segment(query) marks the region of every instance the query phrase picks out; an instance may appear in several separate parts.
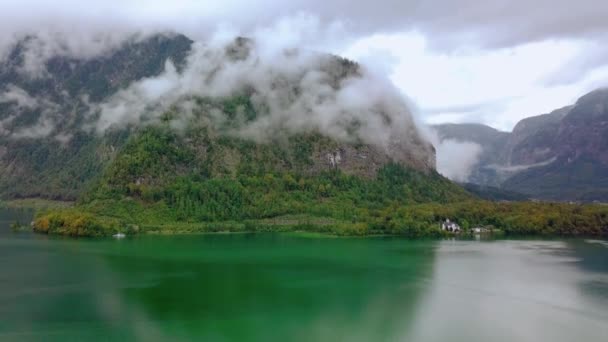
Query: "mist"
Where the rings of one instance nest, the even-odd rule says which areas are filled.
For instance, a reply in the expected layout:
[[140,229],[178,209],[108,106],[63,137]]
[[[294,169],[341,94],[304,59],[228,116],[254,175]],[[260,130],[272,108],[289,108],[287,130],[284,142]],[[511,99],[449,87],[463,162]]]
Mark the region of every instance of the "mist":
[[[330,54],[336,42],[348,40],[341,21],[327,21],[317,16],[306,14],[281,17],[267,25],[255,25],[239,40],[243,29],[221,25],[189,37],[195,40],[184,67],[178,68],[172,60],[167,61],[160,75],[138,80],[99,102],[90,102],[87,94],[81,94],[79,105],[86,108],[80,129],[101,135],[109,130],[157,123],[166,111],[174,111],[171,125],[177,129],[188,127],[202,116],[212,127],[221,127],[228,117],[216,106],[197,107],[196,98],[214,101],[240,95],[249,96],[258,116],[249,122],[238,115],[233,120],[238,123],[222,133],[259,142],[266,142],[292,134],[317,132],[342,142],[361,142],[381,148],[391,155],[415,159],[425,164],[435,166],[433,147],[421,134],[407,99],[373,61],[360,65]],[[13,42],[4,45],[13,48],[19,44],[25,54],[19,71],[25,78],[42,79],[49,77],[45,62],[56,55],[83,60],[107,56],[129,41],[144,40],[154,34],[176,34],[159,29],[162,25],[143,25],[141,30],[128,31],[128,25],[118,24],[116,30],[104,31],[93,23],[81,32],[69,33],[60,25],[34,32],[30,30],[12,36]],[[10,128],[10,118],[1,126],[0,135],[9,135],[14,139],[52,136],[64,143],[71,135],[63,123],[73,119],[74,113],[67,112],[50,98],[33,97],[24,90],[9,86],[0,90],[0,100],[12,104],[13,108],[42,111],[37,123],[28,127]]]
[[13,85],[9,85],[4,93],[0,93],[0,104],[7,103],[13,103],[19,108],[25,108],[32,109],[38,107],[38,101],[34,98],[29,95],[26,91],[20,88]]
[[452,139],[440,139],[437,133],[434,129],[427,129],[426,126],[423,130],[425,135],[432,143],[435,147],[436,151],[436,168],[439,173],[453,181],[463,183],[468,181],[474,168],[478,163],[481,155],[483,151],[483,147],[479,144],[468,141],[463,141]]
[[508,173],[513,173],[522,171],[534,168],[545,166],[550,164],[557,160],[557,157],[553,157],[546,160],[537,163],[521,165],[509,165],[507,166],[491,164],[486,167],[495,170],[499,172]]
[[[243,39],[236,43],[234,39],[214,40],[210,43],[196,43],[185,69],[179,73],[171,61],[167,62],[163,73],[157,77],[144,79],[117,93],[96,108],[100,114],[94,129],[99,133],[113,127],[128,124],[143,124],[154,121],[174,104],[194,96],[220,99],[248,92],[259,116],[252,122],[245,123],[229,133],[258,141],[265,141],[279,134],[303,133],[315,131],[336,139],[346,141],[358,140],[388,148],[391,139],[417,135],[416,128],[406,101],[385,76],[374,74],[370,71],[351,62],[314,51],[308,51],[269,42],[256,34],[250,39]],[[223,119],[210,111],[207,116],[216,121]],[[185,119],[179,116],[175,120]],[[180,113],[187,115],[187,110]]]

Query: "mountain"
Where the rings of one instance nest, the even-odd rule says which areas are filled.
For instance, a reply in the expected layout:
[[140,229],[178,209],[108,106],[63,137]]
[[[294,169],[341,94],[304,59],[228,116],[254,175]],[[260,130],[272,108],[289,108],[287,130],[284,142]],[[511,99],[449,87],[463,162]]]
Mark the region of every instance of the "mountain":
[[[483,185],[499,186],[505,190],[517,192],[541,199],[569,201],[608,201],[608,89],[599,89],[581,97],[574,105],[559,109],[547,114],[524,119],[517,124],[511,133],[495,132],[490,127],[478,128],[467,124],[435,127],[441,139],[451,139],[474,142],[483,147],[483,152],[469,178],[470,182]],[[480,137],[479,131],[494,132]],[[478,177],[482,174],[490,177]]]
[[181,35],[158,35],[142,40],[129,40],[119,48],[93,59],[67,57],[61,55],[51,56],[45,61],[42,75],[32,75],[24,68],[29,44],[38,42],[31,37],[17,43],[6,60],[0,62],[0,196],[5,198],[24,197],[43,197],[56,199],[75,200],[113,157],[117,149],[125,142],[128,131],[117,131],[101,136],[83,129],[84,122],[95,114],[90,110],[136,80],[157,75],[163,71],[167,60],[172,60],[178,66],[183,67],[193,41]]
[[[38,214],[33,225],[36,232],[82,236],[146,233],[304,231],[345,235],[396,234],[408,236],[446,236],[437,223],[448,217],[459,221],[465,230],[475,225],[499,227],[507,233],[603,234],[607,231],[605,207],[479,201],[474,195],[436,172],[435,148],[422,136],[400,92],[390,82],[368,73],[361,65],[339,57],[294,49],[269,49],[269,45],[242,38],[222,42],[196,43],[181,35],[169,34],[133,38],[90,55],[62,50],[61,44],[43,44],[34,36],[16,43],[6,58],[0,62],[0,198],[33,197],[76,200],[74,207],[53,209]],[[485,147],[498,151],[508,144],[508,135],[477,125],[473,134]],[[519,199],[518,195],[497,188],[466,186],[473,192],[490,199]],[[490,164],[507,164],[507,157],[491,150],[481,155]],[[454,140],[467,131],[461,127],[446,126]],[[492,137],[503,136],[505,140],[492,141]],[[590,159],[597,154],[581,153]]]
[[[237,191],[243,199],[251,191],[250,201],[255,204],[255,196],[264,196],[259,185],[274,177],[287,188],[323,196],[348,193],[346,184],[358,184],[360,190],[381,203],[391,200],[419,202],[428,199],[443,201],[470,196],[461,189],[436,174],[434,149],[419,134],[401,98],[382,92],[370,97],[368,80],[357,64],[335,56],[303,53],[295,50],[279,51],[269,63],[252,40],[239,38],[219,48],[196,43],[184,36],[171,34],[134,38],[95,57],[76,57],[63,53],[47,56],[33,74],[28,62],[38,38],[29,37],[17,43],[6,59],[0,62],[0,194],[2,198],[37,197],[88,202],[131,198],[147,205],[161,202],[173,208],[182,204],[171,194],[185,185],[207,190],[212,198],[223,191]],[[363,200],[362,194],[352,195],[349,201]],[[294,206],[291,199],[278,204]],[[395,193],[382,199],[384,191]],[[260,182],[250,188],[245,182]],[[388,185],[389,180],[397,184],[397,188]],[[407,178],[411,184],[400,187]],[[257,72],[256,79],[246,79]]]
[[568,159],[569,164],[580,158],[586,158],[594,160],[604,166],[608,165],[608,89],[601,89],[588,94],[580,98],[575,105],[563,119],[559,128],[558,139],[561,143],[558,145],[558,154],[560,158]]
[[521,120],[514,128],[509,138],[506,153],[508,165],[532,165],[545,162],[555,157],[557,153],[555,149],[559,142],[557,133],[559,129],[561,121],[573,106],[569,106],[554,111],[548,114],[541,115],[528,118]]
[[525,170],[506,181],[503,187],[516,191],[522,191],[536,194],[540,197],[562,200],[608,201],[608,89],[600,89],[581,97],[576,103],[560,121],[558,125],[552,125],[552,131],[553,139],[549,149],[554,160],[545,165]]

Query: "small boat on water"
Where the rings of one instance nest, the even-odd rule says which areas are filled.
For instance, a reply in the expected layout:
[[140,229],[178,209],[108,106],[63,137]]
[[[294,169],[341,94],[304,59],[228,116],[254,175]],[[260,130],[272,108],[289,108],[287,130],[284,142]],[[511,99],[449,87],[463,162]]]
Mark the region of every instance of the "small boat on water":
[[122,233],[116,233],[118,234],[114,234],[113,237],[117,239],[121,239],[126,237],[126,235]]

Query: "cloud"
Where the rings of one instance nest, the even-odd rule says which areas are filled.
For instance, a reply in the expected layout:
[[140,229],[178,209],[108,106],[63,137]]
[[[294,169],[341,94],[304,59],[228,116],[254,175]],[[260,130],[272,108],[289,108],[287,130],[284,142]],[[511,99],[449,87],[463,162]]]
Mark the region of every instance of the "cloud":
[[456,2],[435,0],[422,2],[415,12],[417,19],[413,19],[417,26],[428,35],[440,37],[434,45],[444,44],[455,47],[462,46],[463,41],[474,42],[485,48],[495,48],[510,47],[538,41],[554,39],[565,39],[587,37],[592,38],[605,32],[608,26],[605,19],[608,15],[608,2],[593,0],[580,0],[575,5],[569,0],[538,0],[534,1],[516,0],[497,0],[493,1],[465,0]]
[[130,33],[117,31],[97,32],[81,32],[69,33],[62,31],[39,30],[35,32],[24,34],[20,36],[19,44],[23,52],[23,60],[21,65],[19,71],[33,78],[38,78],[46,76],[46,62],[53,57],[67,57],[79,59],[85,59],[99,56],[107,54],[121,46],[127,39],[135,41],[144,39],[149,36],[141,33]]
[[[67,116],[61,112],[59,105],[48,99],[43,97],[35,98],[23,89],[14,85],[9,84],[4,92],[0,94],[0,104],[8,104],[3,113],[4,118],[0,122],[0,135],[9,136],[16,139],[23,138],[39,138],[48,136],[55,128],[57,120],[68,120]],[[12,126],[13,121],[18,117],[25,114],[30,115],[38,115],[38,120],[34,125],[27,127],[20,127],[16,128]]]
[[240,34],[245,34],[278,18],[291,16],[295,13],[308,13],[318,17],[321,25],[332,25],[337,22],[341,22],[352,36],[360,37],[376,33],[391,33],[415,30],[429,37],[433,48],[444,50],[458,50],[467,45],[489,48],[509,47],[549,39],[567,39],[575,37],[586,37],[593,38],[607,30],[608,2],[593,0],[579,0],[574,6],[570,0],[497,0],[493,1],[471,0],[452,1],[438,0],[402,0],[354,1],[344,0],[325,1],[315,0],[294,0],[289,2],[274,0],[261,0],[254,2],[245,2],[238,0],[227,0],[220,2],[185,0],[154,2],[139,0],[122,1],[116,0],[93,0],[89,1],[61,0],[50,2],[43,0],[24,0],[17,2],[3,1],[0,10],[4,15],[0,28],[4,34],[43,27],[51,27],[69,32],[88,31],[105,31],[110,26],[113,31],[138,29],[145,30],[176,30],[187,34],[198,40],[222,25],[233,27]]
[[5,136],[10,135],[10,130],[4,127],[7,126],[15,119],[15,115],[11,115],[0,120],[0,136]]
[[558,69],[541,79],[542,85],[549,86],[560,86],[572,84],[583,81],[589,77],[593,72],[604,67],[608,67],[608,46],[606,46],[607,38],[600,42],[586,42],[577,54],[564,62],[564,64]]
[[548,165],[554,162],[558,157],[554,157],[547,160],[538,163],[523,165],[510,165],[506,166],[493,164],[485,166],[485,168],[492,169],[499,172],[506,173],[514,173],[522,171],[529,169]]
[[454,181],[463,183],[468,181],[471,174],[474,168],[478,163],[483,150],[482,146],[476,143],[467,141],[462,141],[451,139],[440,139],[436,131],[427,127],[423,131],[425,137],[431,141],[435,147],[436,153],[436,168],[439,173],[448,178]]
[[15,104],[19,108],[33,109],[38,107],[38,101],[34,98],[29,95],[26,91],[14,85],[8,85],[7,89],[4,93],[0,93],[0,104],[4,103]]
[[[258,115],[254,120],[248,121],[243,117],[231,120],[242,123],[232,126],[227,133],[259,141],[268,140],[282,134],[317,132],[342,141],[361,141],[390,150],[397,143],[410,150],[419,149],[422,158],[429,158],[430,146],[420,137],[406,100],[387,78],[345,60],[311,51],[296,49],[297,41],[288,34],[288,39],[271,40],[268,29],[252,33],[252,40],[230,40],[212,39],[210,43],[196,43],[183,71],[179,73],[171,62],[167,62],[164,72],[157,77],[147,78],[132,84],[95,108],[100,113],[95,130],[102,132],[117,125],[142,124],[155,121],[175,103],[196,97],[214,99],[219,99],[241,94],[249,94]],[[205,117],[216,126],[221,126],[226,119],[226,114],[210,100],[208,108],[202,107]],[[306,32],[307,28],[287,28],[280,22],[277,30],[281,32]],[[294,21],[291,25],[311,25],[310,21]]]
[[[395,153],[407,151],[405,158],[414,158],[426,165],[433,165],[432,147],[420,137],[406,100],[385,75],[380,74],[381,68],[358,67],[351,62],[330,56],[318,49],[344,37],[344,27],[339,21],[325,22],[318,16],[301,13],[292,16],[276,18],[269,23],[257,23],[246,35],[252,39],[234,41],[235,34],[242,31],[230,26],[220,26],[196,43],[184,69],[177,70],[172,61],[167,61],[163,74],[136,81],[109,97],[101,103],[79,102],[90,107],[89,126],[101,133],[115,126],[140,125],[158,121],[161,115],[179,105],[180,110],[171,125],[184,128],[193,117],[193,110],[204,111],[205,119],[215,126],[223,126],[226,120],[226,115],[217,100],[239,94],[250,96],[259,116],[254,120],[247,121],[238,108],[237,118],[226,133],[259,141],[268,140],[282,134],[318,132],[341,141],[362,141]],[[108,53],[132,36],[123,36],[123,26],[118,26],[117,31],[95,31],[101,28],[93,20],[86,29],[73,35],[64,31],[63,23],[58,23],[54,30],[43,30],[37,35],[25,35],[20,47],[24,50],[23,70],[31,77],[46,77],[45,61],[54,56],[66,56],[83,60]],[[70,137],[59,132],[71,114],[41,96],[36,104],[42,112],[36,125],[25,128],[12,128],[12,138],[40,137],[54,135],[64,140]],[[211,100],[202,109],[192,105],[195,97]],[[140,32],[135,39],[141,39],[147,35]],[[10,98],[17,98],[14,90]],[[20,101],[26,101],[25,92]]]
[[11,137],[16,139],[25,138],[42,138],[47,136],[51,134],[55,127],[53,120],[47,117],[42,117],[35,125],[28,127],[18,129],[11,134]]
[[374,35],[360,40],[344,51],[344,55],[355,60],[370,60],[383,59],[387,54],[396,61],[389,69],[392,81],[417,104],[426,121],[432,123],[457,122],[477,122],[487,124],[502,130],[511,130],[518,121],[526,117],[548,112],[573,103],[576,99],[607,79],[600,69],[594,69],[581,80],[571,84],[548,85],[543,81],[552,75],[560,75],[590,46],[589,42],[577,40],[550,40],[491,50],[471,50],[451,54],[431,49],[432,39],[415,31],[402,33]]
[[482,147],[478,144],[470,142],[463,142],[452,140],[445,140],[436,146],[437,156],[437,171],[450,179],[459,182],[464,182],[468,181],[470,175],[475,165],[478,163],[479,157],[482,151]]
[[[45,76],[44,60],[54,54],[87,58],[107,53],[137,32],[142,37],[161,30],[182,32],[199,42],[238,36],[267,36],[258,43],[298,47],[303,50],[332,51],[371,64],[373,69],[392,72],[392,81],[422,109],[421,113],[435,122],[450,120],[483,122],[505,130],[512,128],[519,119],[569,104],[591,87],[605,84],[606,73],[601,70],[604,59],[600,49],[607,44],[608,18],[608,1],[580,0],[574,6],[570,0],[498,0],[494,1],[466,0],[459,1],[431,0],[328,1],[310,0],[245,2],[233,0],[219,2],[186,0],[155,2],[140,0],[121,1],[23,0],[18,2],[4,1],[0,5],[4,17],[0,25],[0,61],[18,41],[29,35],[41,37],[29,42],[23,70],[36,77]],[[104,112],[120,116],[120,105],[138,100],[122,93],[125,102],[107,103]],[[154,95],[148,87],[162,87],[163,83],[150,83],[130,90],[142,97]],[[483,103],[495,104],[468,111],[449,111]],[[353,53],[352,46],[357,46],[369,54]],[[161,102],[173,100],[166,97],[166,91],[160,91]],[[586,51],[585,47],[598,47]]]

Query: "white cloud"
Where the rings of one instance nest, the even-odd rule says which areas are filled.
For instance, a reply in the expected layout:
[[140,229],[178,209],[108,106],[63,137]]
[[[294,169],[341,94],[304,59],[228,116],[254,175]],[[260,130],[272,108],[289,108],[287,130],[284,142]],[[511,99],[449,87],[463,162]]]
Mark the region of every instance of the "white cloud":
[[482,147],[478,144],[470,142],[462,142],[454,140],[445,140],[436,145],[437,155],[437,171],[450,179],[459,182],[467,182],[474,167],[477,163],[480,155],[482,151]]
[[[184,120],[194,119],[211,124],[225,133],[259,141],[281,138],[286,134],[316,132],[343,142],[360,141],[384,150],[397,160],[407,160],[415,165],[425,169],[433,164],[431,146],[421,137],[406,100],[385,76],[328,55],[296,49],[300,32],[307,32],[317,26],[314,22],[297,20],[289,24],[304,28],[286,27],[280,22],[274,27],[254,33],[252,40],[216,41],[217,45],[196,42],[182,72],[178,72],[170,61],[166,63],[164,72],[157,76],[143,79],[119,91],[100,104],[93,106],[93,114],[100,114],[94,128],[100,133],[117,126],[156,122],[163,113],[175,103],[197,96],[209,99],[219,99],[236,94],[250,93],[252,105],[258,113],[255,119],[248,120],[237,112],[230,128],[221,128],[226,119],[225,115],[217,115],[218,106],[210,103],[201,106],[195,114],[182,111],[175,118],[178,127],[184,125]],[[273,36],[287,38],[273,40]],[[277,34],[270,34],[273,29],[277,30]]]
[[29,95],[26,91],[20,88],[13,85],[9,85],[4,93],[0,93],[0,103],[15,103],[18,107],[32,109],[38,107],[38,101],[34,98]]
[[477,164],[480,156],[483,151],[483,147],[477,143],[450,139],[440,139],[438,134],[434,129],[424,128],[421,131],[426,139],[432,143],[436,151],[436,168],[437,172],[450,179],[457,182],[467,182],[474,168]]
[[[57,45],[37,45],[42,51],[33,50],[26,64],[33,69],[42,65],[39,58],[62,49],[79,56],[88,56],[116,46],[127,33],[173,30],[186,34],[196,40],[208,40],[220,31],[230,36],[262,34],[265,27],[278,23],[268,38],[284,45],[297,42],[300,48],[339,52],[372,65],[376,70],[390,70],[395,84],[419,106],[428,122],[462,121],[477,121],[508,130],[521,118],[546,112],[571,103],[579,96],[595,87],[607,84],[605,48],[608,37],[608,1],[580,0],[573,6],[571,0],[498,0],[494,1],[466,0],[456,1],[434,0],[323,1],[309,0],[244,2],[239,0],[209,1],[184,0],[164,1],[131,0],[125,1],[30,0],[0,1],[0,13],[5,14],[0,24],[0,60],[19,37],[34,32],[57,38],[59,32],[69,33],[70,39],[56,40]],[[293,21],[306,23],[307,31],[291,31]],[[97,36],[91,46],[90,36]]]
[[[396,34],[376,35],[361,39],[344,51],[345,56],[362,60],[384,60],[391,64],[392,81],[406,94],[417,103],[427,122],[433,123],[446,122],[480,122],[508,131],[522,118],[547,112],[572,103],[593,86],[603,82],[596,69],[577,83],[549,86],[543,84],[544,79],[562,69],[592,43],[582,40],[554,40],[531,43],[508,48],[492,50],[462,49],[450,54],[442,53],[428,48],[428,39],[416,31]],[[590,84],[591,79],[597,80]]]

